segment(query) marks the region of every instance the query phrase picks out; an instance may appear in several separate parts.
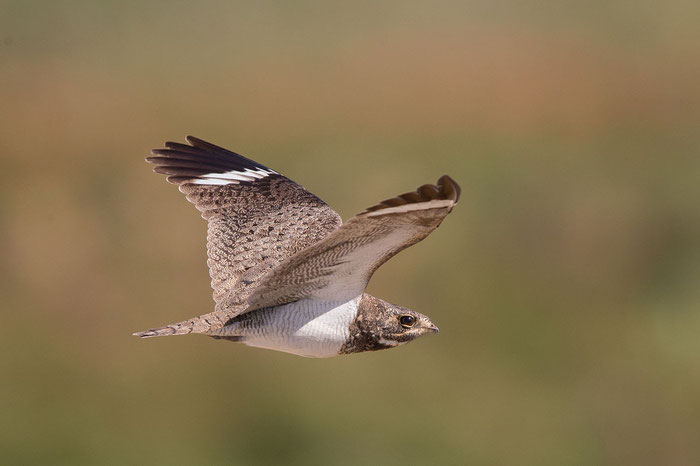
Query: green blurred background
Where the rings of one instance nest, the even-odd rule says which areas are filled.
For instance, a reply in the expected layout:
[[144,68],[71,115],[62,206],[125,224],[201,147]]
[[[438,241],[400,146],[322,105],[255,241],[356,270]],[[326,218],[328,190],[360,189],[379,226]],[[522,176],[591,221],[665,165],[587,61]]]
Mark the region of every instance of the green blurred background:
[[[241,464],[695,465],[700,463],[700,9],[697,1],[473,2],[174,2],[0,1],[0,307],[0,454],[3,464]],[[347,218],[374,203],[449,174],[462,185],[461,203],[435,234],[382,267],[368,288],[373,294],[430,315],[443,331],[399,349],[315,361],[196,336],[138,341],[130,333],[212,310],[204,247],[205,223],[177,190],[142,161],[150,149],[191,133],[254,158],[307,186]]]

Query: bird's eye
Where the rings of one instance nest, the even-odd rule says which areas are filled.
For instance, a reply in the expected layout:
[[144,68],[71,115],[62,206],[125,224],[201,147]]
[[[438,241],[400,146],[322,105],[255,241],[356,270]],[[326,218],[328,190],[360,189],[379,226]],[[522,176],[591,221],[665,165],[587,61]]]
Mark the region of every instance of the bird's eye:
[[415,317],[411,315],[402,315],[399,317],[399,321],[402,326],[406,328],[409,328],[415,325],[416,321]]

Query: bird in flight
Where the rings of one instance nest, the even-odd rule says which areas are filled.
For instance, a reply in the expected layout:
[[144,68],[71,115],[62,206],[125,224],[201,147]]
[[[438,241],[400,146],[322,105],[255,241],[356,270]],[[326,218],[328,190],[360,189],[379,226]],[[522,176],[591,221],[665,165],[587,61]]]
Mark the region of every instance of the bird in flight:
[[392,348],[439,330],[426,315],[387,302],[363,292],[378,267],[400,251],[420,241],[436,229],[458,201],[461,188],[446,174],[435,185],[426,184],[416,190],[384,201],[367,209],[344,223],[330,206],[298,184],[275,171],[240,155],[189,135],[186,143],[166,142],[164,149],[157,149],[145,160],[155,165],[154,172],[167,175],[167,181],[178,185],[180,190],[208,222],[207,251],[215,307],[213,312],[176,323],[133,334],[142,338],[195,333],[307,357],[322,357]]

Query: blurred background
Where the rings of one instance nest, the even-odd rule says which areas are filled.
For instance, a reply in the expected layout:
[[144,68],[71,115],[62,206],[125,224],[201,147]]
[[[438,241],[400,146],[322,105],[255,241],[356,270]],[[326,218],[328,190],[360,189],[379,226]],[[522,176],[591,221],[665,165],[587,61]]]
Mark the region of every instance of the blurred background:
[[[1,0],[0,5],[0,305],[0,453],[5,464],[244,464],[696,465],[700,463],[700,7],[694,0],[558,2],[481,1],[231,2],[53,2]],[[150,150],[190,133],[259,160],[308,187],[347,218],[382,199],[406,192],[447,172],[462,185],[461,203],[435,234],[380,268],[368,291],[431,316],[442,332],[399,349],[321,360],[310,360],[197,336],[139,340],[130,333],[211,311],[213,305],[205,260],[205,223],[179,192],[142,161]]]

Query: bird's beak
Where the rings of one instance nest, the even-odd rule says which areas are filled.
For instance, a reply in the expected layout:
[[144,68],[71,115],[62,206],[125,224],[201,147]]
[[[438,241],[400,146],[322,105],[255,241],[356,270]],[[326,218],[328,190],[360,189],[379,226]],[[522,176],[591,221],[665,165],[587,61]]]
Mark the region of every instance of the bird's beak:
[[439,329],[435,324],[431,324],[431,326],[427,329],[434,331],[436,333],[440,332],[439,331]]

